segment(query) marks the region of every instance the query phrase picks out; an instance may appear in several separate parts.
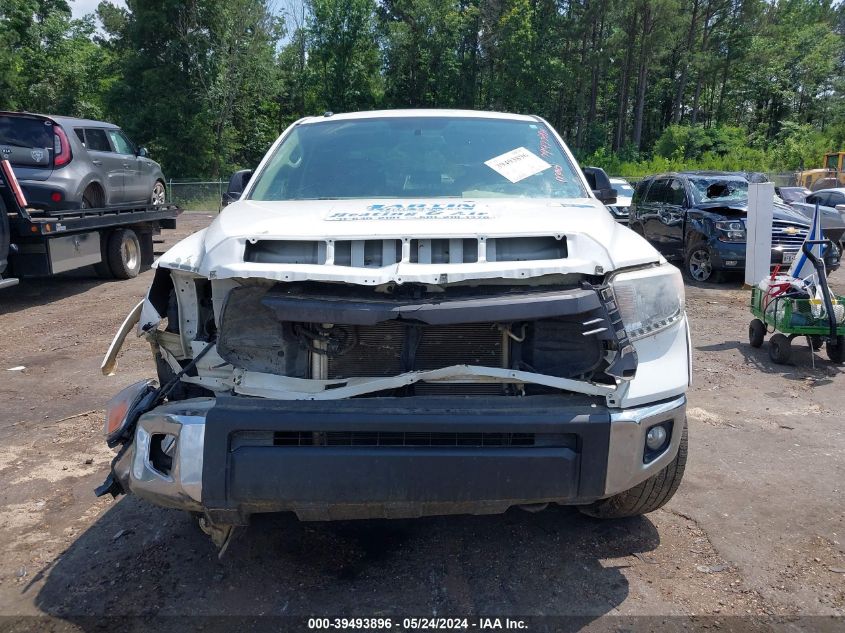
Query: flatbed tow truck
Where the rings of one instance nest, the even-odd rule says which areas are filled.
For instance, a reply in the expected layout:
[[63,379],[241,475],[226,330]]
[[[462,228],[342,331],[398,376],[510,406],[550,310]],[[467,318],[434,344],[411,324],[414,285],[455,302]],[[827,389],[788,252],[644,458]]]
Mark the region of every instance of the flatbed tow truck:
[[48,211],[27,208],[27,202],[8,161],[4,160],[0,162],[0,289],[16,285],[20,278],[48,276],[94,264],[99,276],[106,278],[130,279],[154,262],[153,236],[160,233],[161,229],[173,229],[182,209],[176,205],[106,207]]

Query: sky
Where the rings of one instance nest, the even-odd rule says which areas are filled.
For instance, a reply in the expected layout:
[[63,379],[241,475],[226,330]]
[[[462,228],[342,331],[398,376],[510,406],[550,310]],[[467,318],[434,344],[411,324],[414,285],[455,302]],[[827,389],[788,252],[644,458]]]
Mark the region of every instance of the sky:
[[[100,0],[71,0],[69,2],[72,12],[74,18],[79,18],[86,14],[95,12]],[[124,0],[110,0],[114,4],[124,7],[126,6]]]

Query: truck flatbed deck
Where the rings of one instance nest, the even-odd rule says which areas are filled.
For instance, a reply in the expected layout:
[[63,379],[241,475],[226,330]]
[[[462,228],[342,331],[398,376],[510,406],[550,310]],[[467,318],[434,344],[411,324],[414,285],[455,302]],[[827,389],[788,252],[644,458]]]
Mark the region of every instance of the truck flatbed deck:
[[15,222],[20,233],[27,234],[51,235],[55,233],[96,229],[155,221],[161,222],[161,228],[175,228],[175,219],[183,210],[176,205],[168,204],[155,207],[151,206],[139,207],[135,206],[79,209],[56,211],[29,212],[27,217],[10,218],[10,221]]
[[124,279],[133,277],[153,262],[153,235],[160,233],[161,229],[176,228],[176,218],[183,212],[180,207],[172,204],[141,206],[136,205],[47,211],[29,208],[8,162],[0,160],[0,289],[14,285],[19,277],[47,276],[94,264],[100,276]]

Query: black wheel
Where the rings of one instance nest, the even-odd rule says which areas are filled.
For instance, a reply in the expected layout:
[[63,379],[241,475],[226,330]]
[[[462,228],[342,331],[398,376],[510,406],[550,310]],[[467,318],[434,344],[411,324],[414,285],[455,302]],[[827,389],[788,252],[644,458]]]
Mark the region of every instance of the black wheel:
[[106,261],[102,261],[94,265],[95,272],[99,278],[103,279],[113,279],[114,277],[108,264]]
[[117,279],[128,279],[136,277],[139,273],[141,268],[141,247],[137,235],[130,229],[115,229],[108,238],[107,249],[107,261],[112,274]]
[[96,184],[92,184],[87,187],[83,193],[82,208],[101,208],[105,206],[104,194],[101,188]]
[[152,191],[151,198],[151,204],[154,206],[161,206],[165,204],[166,198],[166,191],[164,183],[158,179],[155,184]]
[[97,276],[103,279],[113,279],[114,277],[108,262],[108,243],[111,232],[109,231],[104,231],[100,233],[100,241],[101,261],[93,266],[97,275]]
[[677,455],[666,467],[648,479],[633,488],[610,497],[579,508],[580,512],[596,518],[613,519],[642,515],[657,510],[670,500],[680,485],[684,473],[687,456],[688,439],[685,421]]
[[826,352],[829,359],[833,362],[839,364],[845,360],[845,337],[839,334],[836,338],[835,342],[828,340],[826,344]]
[[772,336],[769,342],[769,352],[771,360],[778,364],[786,364],[790,361],[791,355],[791,343],[788,337],[782,334],[778,333]]
[[750,323],[749,328],[749,342],[752,347],[757,348],[762,347],[767,329],[765,324],[759,319],[754,318]]
[[713,268],[712,258],[709,250],[705,243],[700,242],[691,246],[686,255],[684,263],[684,272],[690,279],[700,282],[716,282],[720,281],[720,275]]

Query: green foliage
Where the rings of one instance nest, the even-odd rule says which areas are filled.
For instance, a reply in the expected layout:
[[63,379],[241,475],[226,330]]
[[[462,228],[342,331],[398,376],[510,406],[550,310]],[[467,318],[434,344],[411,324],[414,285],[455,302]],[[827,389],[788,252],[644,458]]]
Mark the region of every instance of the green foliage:
[[371,108],[381,99],[381,82],[378,74],[379,56],[375,35],[375,5],[373,0],[309,0],[311,18],[308,29],[309,54],[308,58],[314,90],[311,103],[319,109],[339,112]]
[[688,168],[781,171],[820,166],[823,152],[845,148],[845,4],[829,0],[576,0],[289,0],[281,7],[270,0],[127,0],[127,9],[102,1],[96,15],[73,21],[66,0],[4,0],[0,7],[0,109],[25,109],[106,119],[120,124],[175,177],[222,177],[235,168],[254,166],[276,136],[301,116],[362,109],[408,107],[492,109],[537,114],[549,120],[585,164],[599,165],[612,173],[636,176],[657,171]]
[[664,158],[673,158],[689,161],[699,160],[707,153],[719,156],[725,156],[741,150],[746,144],[746,138],[742,128],[725,126],[706,127],[699,125],[669,125],[657,140],[654,147],[654,154]]

